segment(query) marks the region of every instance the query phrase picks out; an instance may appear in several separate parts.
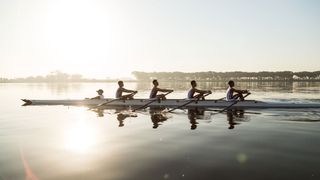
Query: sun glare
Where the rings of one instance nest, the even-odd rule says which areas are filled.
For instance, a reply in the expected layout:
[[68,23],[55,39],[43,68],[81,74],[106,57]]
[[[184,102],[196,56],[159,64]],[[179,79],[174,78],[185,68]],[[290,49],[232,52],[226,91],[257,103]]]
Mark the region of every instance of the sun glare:
[[66,150],[78,153],[85,153],[89,151],[92,146],[96,143],[96,134],[93,127],[90,126],[90,124],[86,123],[84,113],[78,113],[79,117],[78,115],[79,121],[75,123],[77,124],[72,124],[72,126],[69,130],[69,128],[66,129],[64,145]]

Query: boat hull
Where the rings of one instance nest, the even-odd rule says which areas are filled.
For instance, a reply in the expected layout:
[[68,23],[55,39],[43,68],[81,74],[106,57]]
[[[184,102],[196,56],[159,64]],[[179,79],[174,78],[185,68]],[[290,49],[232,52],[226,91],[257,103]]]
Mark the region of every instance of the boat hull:
[[[21,99],[26,103],[23,105],[54,105],[77,106],[95,106],[100,105],[107,102],[103,107],[136,107],[143,106],[151,101],[148,99],[121,100],[119,100],[108,102],[114,99],[96,100],[87,99],[69,100],[35,100]],[[239,101],[231,107],[238,108],[320,108],[320,104],[312,103],[275,103],[258,101],[250,100],[243,101]],[[229,106],[234,103],[223,100],[201,100],[199,101],[195,101],[191,103],[186,105],[185,108],[194,108],[198,107],[207,108],[224,108]],[[168,100],[156,101],[149,104],[148,107],[177,107],[185,104],[191,100],[177,99],[166,99]]]

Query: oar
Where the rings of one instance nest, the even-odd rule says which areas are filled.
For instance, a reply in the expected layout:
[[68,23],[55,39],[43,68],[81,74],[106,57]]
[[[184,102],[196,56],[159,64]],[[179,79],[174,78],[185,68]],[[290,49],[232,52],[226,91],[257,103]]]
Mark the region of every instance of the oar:
[[110,100],[104,103],[99,104],[95,107],[100,107],[108,104],[119,100],[121,99],[117,98],[116,99]]
[[[153,99],[155,100],[151,100],[147,103],[139,107],[132,110],[132,112],[135,112],[137,110],[146,108],[148,105],[158,100],[158,98]],[[165,96],[171,93],[173,91],[169,91],[171,92],[167,92],[166,94],[163,95]]]
[[[96,107],[96,108],[99,107],[103,106],[116,101],[121,100],[123,100],[121,98],[118,98],[111,100],[104,103],[98,104]],[[132,93],[128,95],[133,95],[137,93],[135,92]]]
[[89,110],[98,108],[107,104],[112,103],[110,102],[114,102],[121,99],[117,98],[115,99],[113,99],[108,101],[104,103],[101,103],[97,105],[90,108],[89,109]]
[[[210,111],[208,112],[213,111],[211,114],[216,114],[216,113],[221,111],[221,110],[209,108],[205,108],[205,111]],[[245,111],[244,114],[263,114],[259,112],[249,111]]]
[[[231,107],[239,102],[239,100],[234,101],[231,105],[230,105],[218,112],[219,113],[225,112],[224,111],[229,109]],[[250,95],[252,93],[248,93],[242,98],[244,98]]]
[[203,98],[211,94],[212,93],[208,93],[204,95],[195,99],[193,99],[187,102],[186,103],[172,109],[167,112],[171,112],[177,109],[179,109],[193,102],[195,102],[199,101],[200,98]]

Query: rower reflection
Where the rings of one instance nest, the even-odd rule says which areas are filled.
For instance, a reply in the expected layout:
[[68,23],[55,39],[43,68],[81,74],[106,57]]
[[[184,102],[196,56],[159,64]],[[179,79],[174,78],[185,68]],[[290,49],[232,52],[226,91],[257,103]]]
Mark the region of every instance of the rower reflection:
[[118,128],[119,127],[123,127],[124,125],[124,120],[129,117],[137,117],[137,114],[133,113],[126,108],[121,108],[119,109],[120,108],[116,109],[115,113],[117,114],[117,119],[119,122]]
[[96,113],[97,115],[97,117],[104,117],[104,110],[102,109],[98,108],[96,109],[89,109],[92,111]]
[[230,109],[226,111],[227,115],[227,118],[229,126],[228,129],[234,129],[236,125],[242,124],[239,122],[248,121],[248,118],[244,115],[245,113],[245,111],[243,110]]
[[162,125],[162,122],[166,121],[169,117],[165,116],[167,115],[163,113],[163,110],[166,108],[150,108],[149,112],[151,117],[151,120],[153,124],[153,129],[156,129],[160,126],[158,125]]
[[137,115],[135,114],[121,113],[120,112],[117,116],[117,120],[119,121],[119,125],[117,126],[122,127],[124,126],[124,120],[129,117],[137,117]]
[[[210,110],[203,108],[191,108],[187,110],[188,119],[190,124],[190,129],[193,130],[197,129],[199,125],[199,119],[202,122],[206,122],[210,123],[212,119],[212,113],[210,113]],[[126,108],[122,108],[118,108],[106,111],[103,109],[97,108],[99,109],[90,109],[94,112],[96,112],[98,117],[103,117],[105,113],[110,114],[115,114],[118,122],[118,127],[125,127],[125,119],[132,117],[137,117],[137,114],[131,111],[131,109]],[[246,116],[244,110],[234,109],[230,109],[222,113],[227,115],[228,129],[233,129],[242,122],[249,121],[250,116]],[[152,129],[156,129],[171,117],[171,114],[166,111],[163,111],[167,108],[150,108],[148,112],[151,118],[152,124]],[[252,112],[245,112],[248,113],[254,113]],[[142,113],[144,112],[139,112]]]
[[191,126],[190,128],[191,130],[195,130],[197,128],[197,124],[200,124],[197,121],[197,119],[205,119],[204,117],[205,113],[204,109],[194,108],[196,109],[188,109],[188,118],[190,121]]

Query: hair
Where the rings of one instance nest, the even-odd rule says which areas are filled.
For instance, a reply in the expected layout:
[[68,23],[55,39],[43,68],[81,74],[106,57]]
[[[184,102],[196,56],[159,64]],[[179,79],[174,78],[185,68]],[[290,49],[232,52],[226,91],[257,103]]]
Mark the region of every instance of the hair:
[[155,78],[152,82],[154,84],[156,84],[154,83],[158,81],[156,80]]
[[193,80],[189,83],[192,85],[196,83],[196,82],[197,81]]
[[228,83],[228,85],[234,84],[234,81],[232,80],[231,79]]
[[99,92],[97,93],[101,92],[101,93],[105,92],[101,89],[100,89],[95,92]]
[[123,84],[123,81],[118,81],[118,85]]

